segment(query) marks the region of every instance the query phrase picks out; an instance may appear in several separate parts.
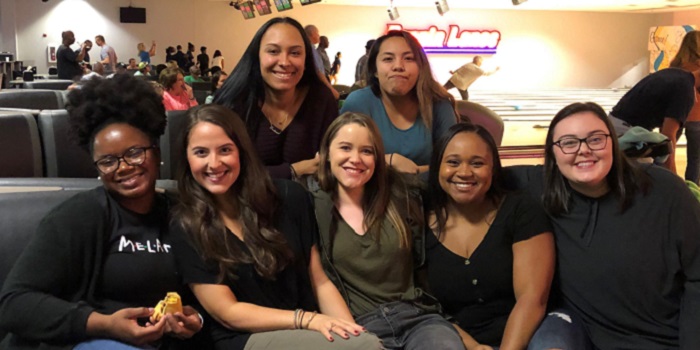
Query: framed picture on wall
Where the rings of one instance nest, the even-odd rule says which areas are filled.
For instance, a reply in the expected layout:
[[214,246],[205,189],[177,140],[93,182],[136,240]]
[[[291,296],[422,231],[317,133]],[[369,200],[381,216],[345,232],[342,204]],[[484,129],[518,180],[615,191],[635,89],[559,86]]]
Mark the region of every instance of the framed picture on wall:
[[48,62],[51,63],[55,63],[57,62],[56,55],[57,47],[54,45],[48,45],[47,51],[48,55]]

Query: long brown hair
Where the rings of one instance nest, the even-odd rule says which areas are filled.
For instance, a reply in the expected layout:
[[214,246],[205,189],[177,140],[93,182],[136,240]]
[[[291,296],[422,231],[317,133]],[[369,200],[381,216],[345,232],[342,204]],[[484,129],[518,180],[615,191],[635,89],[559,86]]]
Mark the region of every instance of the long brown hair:
[[687,32],[683,39],[680,47],[676,55],[670,64],[670,67],[679,68],[683,68],[684,64],[691,63],[700,64],[700,41],[700,31],[695,30]]
[[[219,278],[222,282],[225,277],[236,279],[235,271],[239,264],[253,263],[257,273],[268,279],[274,279],[275,275],[286,267],[292,259],[292,254],[282,234],[273,227],[274,214],[279,201],[272,181],[256,153],[252,142],[241,119],[232,111],[222,106],[210,104],[190,109],[187,115],[186,127],[182,136],[183,161],[177,175],[179,193],[181,200],[177,207],[175,216],[188,234],[196,249],[206,261],[215,262],[219,267]],[[231,201],[238,202],[239,214],[244,242],[250,253],[243,252],[233,240],[219,214],[219,210],[212,195],[196,181],[186,160],[190,133],[196,125],[205,122],[220,126],[239,150],[240,164],[240,175],[227,193]]]
[[455,102],[454,97],[439,83],[434,79],[428,59],[421,45],[413,35],[405,31],[392,30],[377,39],[370,50],[367,63],[367,74],[368,82],[375,96],[381,96],[381,89],[379,81],[376,76],[377,70],[377,60],[382,43],[386,40],[393,37],[401,37],[407,42],[414,56],[419,69],[418,78],[416,84],[410,93],[414,94],[418,101],[421,118],[428,129],[432,129],[433,113],[433,106],[435,102],[443,100],[449,101],[454,110]]
[[403,175],[396,172],[387,167],[384,156],[384,148],[379,130],[374,122],[370,117],[360,113],[346,112],[334,120],[327,130],[322,140],[319,153],[320,157],[318,175],[320,188],[329,193],[334,201],[337,199],[338,189],[338,183],[330,168],[329,156],[330,144],[343,126],[350,124],[356,124],[366,128],[369,132],[373,148],[375,160],[375,169],[373,175],[365,185],[364,195],[362,205],[364,214],[363,223],[371,237],[378,241],[380,236],[383,220],[387,217],[398,233],[401,248],[411,248],[411,225],[422,225],[423,221],[422,210],[420,203],[412,193],[411,185]]

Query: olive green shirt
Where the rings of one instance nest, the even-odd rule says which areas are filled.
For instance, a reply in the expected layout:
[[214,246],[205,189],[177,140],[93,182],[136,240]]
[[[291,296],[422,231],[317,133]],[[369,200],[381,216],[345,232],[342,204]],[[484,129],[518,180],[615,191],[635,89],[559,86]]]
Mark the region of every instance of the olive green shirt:
[[384,220],[379,242],[369,234],[359,235],[340,217],[332,248],[333,264],[346,289],[350,310],[355,318],[377,309],[380,304],[397,301],[414,302],[419,296],[415,287],[412,251],[407,248],[399,248],[399,235],[391,224],[388,219]]

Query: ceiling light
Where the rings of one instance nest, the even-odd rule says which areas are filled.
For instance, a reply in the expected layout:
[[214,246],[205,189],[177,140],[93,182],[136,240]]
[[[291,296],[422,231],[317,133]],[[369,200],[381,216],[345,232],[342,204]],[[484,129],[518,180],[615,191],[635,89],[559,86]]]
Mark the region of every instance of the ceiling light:
[[447,3],[447,0],[439,0],[435,2],[435,4],[436,6],[439,14],[442,15],[450,10],[450,9]]
[[389,17],[391,20],[395,20],[399,18],[400,15],[399,14],[398,10],[393,4],[393,0],[391,0],[389,8],[387,10]]

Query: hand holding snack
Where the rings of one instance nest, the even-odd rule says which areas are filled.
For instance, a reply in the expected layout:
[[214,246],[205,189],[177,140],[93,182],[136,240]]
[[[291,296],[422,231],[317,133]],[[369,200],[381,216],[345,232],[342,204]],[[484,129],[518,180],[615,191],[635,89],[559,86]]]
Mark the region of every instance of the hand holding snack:
[[193,308],[189,306],[183,306],[183,313],[175,313],[166,317],[165,324],[164,333],[172,337],[183,339],[187,339],[191,337],[201,329],[203,325],[198,312]]
[[168,292],[165,298],[157,304],[151,317],[151,323],[157,323],[161,318],[167,314],[182,313],[183,309],[182,305],[181,298],[178,293],[174,292]]

